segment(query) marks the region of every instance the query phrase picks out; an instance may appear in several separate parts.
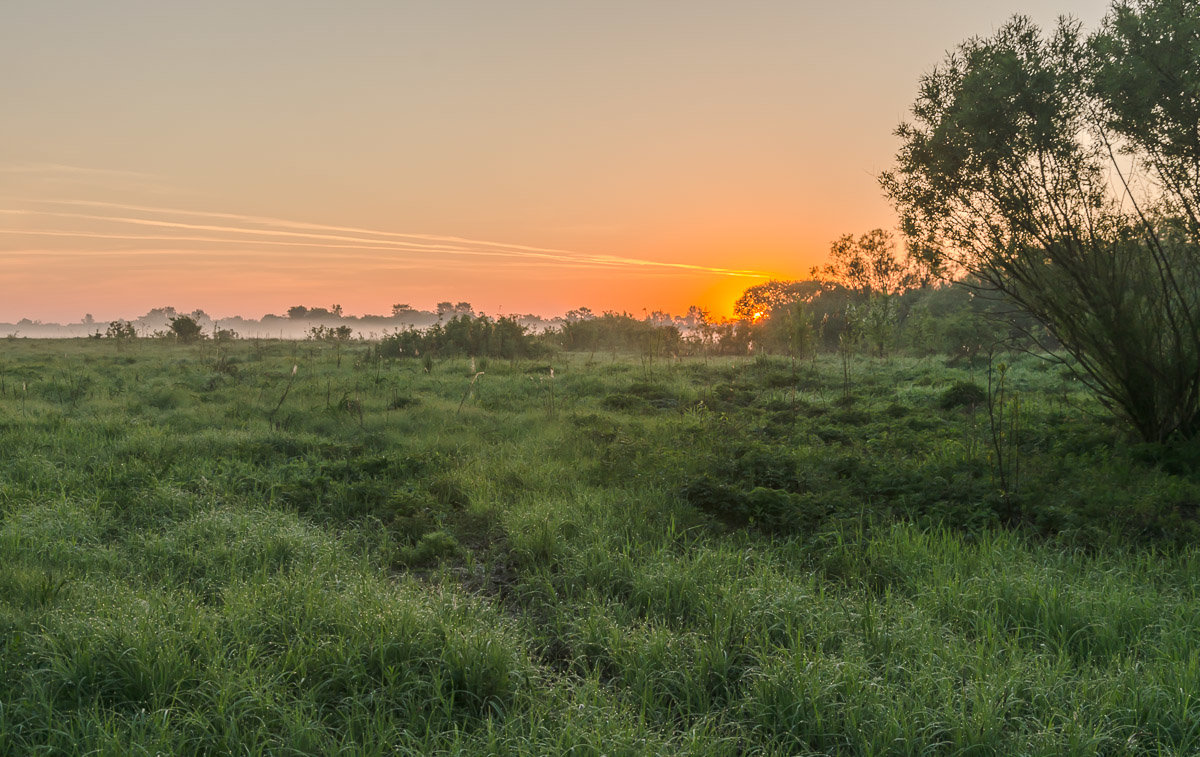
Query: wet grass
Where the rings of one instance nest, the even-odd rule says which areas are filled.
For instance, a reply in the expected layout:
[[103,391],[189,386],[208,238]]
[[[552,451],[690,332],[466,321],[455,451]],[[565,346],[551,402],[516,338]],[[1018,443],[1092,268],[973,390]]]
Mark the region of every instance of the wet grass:
[[986,406],[986,366],[951,366],[935,358],[858,361],[848,395],[836,360],[694,360],[656,364],[565,355],[538,364],[492,360],[477,379],[467,361],[375,362],[364,345],[335,355],[314,343],[244,342],[225,348],[9,339],[0,359],[0,753],[354,754],[1193,754],[1200,750],[1200,556],[1195,547],[1199,481],[1188,444],[1157,451],[1129,442],[1079,388],[1045,362],[1010,359],[1008,391],[1021,403],[1000,470]]

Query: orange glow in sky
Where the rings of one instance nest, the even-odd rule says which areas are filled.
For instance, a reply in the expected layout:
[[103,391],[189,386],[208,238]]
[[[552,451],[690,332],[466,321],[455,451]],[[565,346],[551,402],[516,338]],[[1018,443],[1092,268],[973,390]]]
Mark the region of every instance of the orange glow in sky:
[[1101,0],[855,2],[611,0],[566,3],[544,0],[299,4],[282,0],[166,4],[142,0],[15,4],[0,12],[0,99],[6,106],[0,125],[0,323],[25,318],[64,322],[137,316],[159,305],[252,317],[298,305],[342,305],[347,314],[388,313],[394,303],[430,310],[440,300],[467,301],[486,313],[558,315],[572,308],[683,314],[691,304],[728,316],[740,292],[771,277],[801,278],[825,259],[831,240],[896,222],[876,183],[897,148],[892,132],[908,111],[920,78],[963,38],[989,32],[1017,11],[1044,25],[1066,12],[1093,26],[1108,8]]

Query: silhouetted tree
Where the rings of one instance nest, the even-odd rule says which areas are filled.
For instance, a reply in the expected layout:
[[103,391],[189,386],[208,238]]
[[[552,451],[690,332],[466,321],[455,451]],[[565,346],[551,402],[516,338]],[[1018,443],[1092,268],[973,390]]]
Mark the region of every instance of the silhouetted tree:
[[911,121],[897,130],[903,142],[896,169],[883,177],[883,186],[900,211],[904,230],[929,260],[963,268],[1029,311],[1070,355],[1080,378],[1149,441],[1200,434],[1200,127],[1200,3],[1195,0],[1135,0],[1117,3],[1101,29],[1085,40],[1078,23],[1064,20],[1046,37],[1028,19],[1016,17],[992,36],[964,42],[922,81]]
[[848,233],[832,243],[830,254],[831,262],[812,271],[814,278],[834,282],[857,294],[867,297],[874,295],[892,296],[922,285],[928,280],[927,268],[918,259],[897,257],[895,243],[891,233],[883,229],[875,229],[856,237]]
[[137,338],[136,330],[133,324],[127,321],[118,319],[110,322],[104,337],[118,340],[127,340]]
[[596,317],[592,310],[587,307],[582,307],[568,311],[564,316],[564,319],[569,322],[573,321],[588,320],[592,319]]
[[765,283],[749,287],[735,303],[734,312],[736,317],[752,321],[766,316],[777,307],[795,302],[805,301],[821,292],[821,284],[817,281],[798,281],[770,280]]
[[170,330],[178,341],[182,343],[190,343],[202,338],[202,327],[194,317],[187,315],[182,315],[170,318]]
[[310,328],[305,339],[317,341],[346,342],[353,338],[353,329],[348,325],[335,326],[318,325]]
[[812,270],[813,276],[837,284],[855,295],[855,301],[848,304],[847,319],[853,321],[862,337],[868,340],[880,356],[895,341],[903,316],[899,298],[903,293],[928,281],[928,267],[915,257],[898,257],[892,235],[884,229],[875,229],[859,236],[845,235],[831,245],[831,263]]

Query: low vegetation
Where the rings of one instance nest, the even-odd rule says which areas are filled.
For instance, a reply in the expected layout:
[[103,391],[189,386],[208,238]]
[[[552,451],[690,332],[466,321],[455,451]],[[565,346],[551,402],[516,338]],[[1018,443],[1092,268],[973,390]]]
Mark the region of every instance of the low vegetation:
[[1197,511],[1200,453],[1195,442],[1137,443],[1068,371],[1030,356],[869,357],[859,351],[791,357],[664,357],[550,350],[533,356],[387,355],[364,341],[13,340],[0,353],[0,730],[0,753],[735,754],[1196,754],[1200,749]]

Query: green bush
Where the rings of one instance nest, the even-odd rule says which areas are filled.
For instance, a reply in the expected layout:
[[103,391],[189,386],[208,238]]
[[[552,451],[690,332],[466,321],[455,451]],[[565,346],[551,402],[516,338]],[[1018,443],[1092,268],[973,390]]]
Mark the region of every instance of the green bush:
[[986,389],[974,382],[958,381],[942,393],[939,399],[939,407],[945,410],[967,407],[975,407],[986,402],[988,397]]

